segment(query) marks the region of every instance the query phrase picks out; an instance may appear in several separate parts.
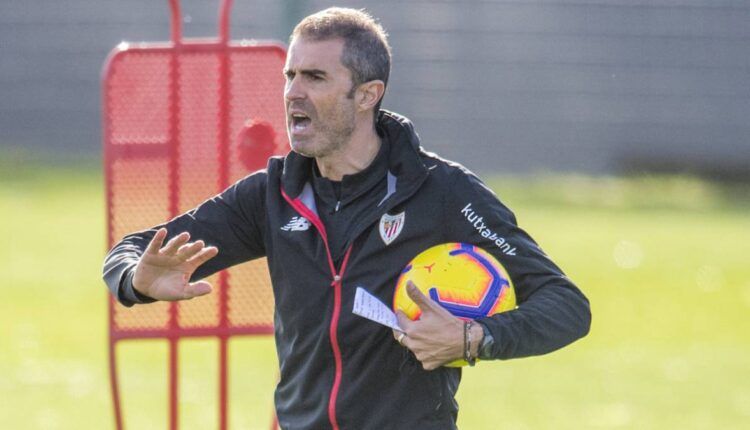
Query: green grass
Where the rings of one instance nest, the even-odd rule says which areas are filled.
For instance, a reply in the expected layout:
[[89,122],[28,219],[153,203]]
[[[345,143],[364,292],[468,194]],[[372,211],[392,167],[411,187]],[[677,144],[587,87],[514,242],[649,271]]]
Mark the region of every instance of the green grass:
[[[465,372],[459,395],[461,429],[614,428],[664,429],[671,428],[740,428],[750,420],[750,263],[750,201],[745,187],[720,185],[691,178],[676,177],[619,179],[567,176],[524,180],[498,179],[490,182],[508,205],[514,209],[521,223],[591,299],[594,320],[590,336],[561,351],[542,357],[481,364]],[[3,292],[0,313],[0,426],[4,429],[113,429],[106,354],[106,292],[99,274],[105,248],[103,187],[98,167],[87,162],[84,169],[46,164],[23,164],[5,161],[0,172],[0,284]],[[131,429],[166,428],[166,345],[160,341],[120,343],[125,411]],[[232,428],[267,429],[275,377],[275,356],[271,339],[240,339],[232,342]],[[216,427],[216,348],[212,339],[185,342],[181,384],[183,429],[203,429]]]

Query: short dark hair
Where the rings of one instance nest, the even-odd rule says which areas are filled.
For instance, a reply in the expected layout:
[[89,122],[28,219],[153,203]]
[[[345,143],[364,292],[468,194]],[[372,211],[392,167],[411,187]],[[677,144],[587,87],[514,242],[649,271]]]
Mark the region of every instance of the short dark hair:
[[[366,11],[348,8],[332,7],[306,17],[295,27],[290,37],[290,43],[299,37],[315,41],[321,41],[339,38],[343,39],[344,45],[341,60],[342,64],[351,72],[353,84],[351,96],[354,92],[354,88],[363,83],[374,80],[382,80],[387,88],[391,64],[391,49],[388,43],[386,30]],[[375,118],[382,102],[382,96],[375,107]]]

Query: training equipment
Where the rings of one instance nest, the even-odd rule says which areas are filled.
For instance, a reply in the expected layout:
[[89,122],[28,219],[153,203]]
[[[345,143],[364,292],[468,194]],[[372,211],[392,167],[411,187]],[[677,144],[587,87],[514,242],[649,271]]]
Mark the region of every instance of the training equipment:
[[[472,320],[514,309],[516,305],[516,299],[512,281],[502,264],[490,254],[477,246],[461,243],[445,243],[425,250],[408,263],[397,281],[393,303],[394,310],[400,310],[412,320],[420,319],[421,311],[408,295],[406,291],[407,282],[411,281],[426,295],[446,309],[452,314],[464,320]],[[449,368],[467,365],[466,360],[458,360],[448,364]]]
[[[229,41],[230,0],[221,0],[219,18],[219,37],[214,39],[183,39],[179,0],[170,0],[172,41],[130,44],[123,42],[109,55],[102,74],[103,140],[108,225],[107,236],[110,247],[125,234],[161,223],[195,206],[266,163],[268,156],[286,153],[287,147],[283,101],[285,49],[281,43],[251,40]],[[215,274],[208,279],[216,289],[213,293],[200,299],[172,303],[162,302],[128,309],[109,299],[110,340],[109,345],[111,381],[116,429],[124,429],[118,381],[116,343],[126,340],[151,338],[166,339],[169,345],[169,429],[178,429],[178,414],[178,340],[189,337],[214,337],[219,343],[218,423],[221,430],[228,428],[228,339],[238,335],[269,335],[273,333],[273,297],[265,259],[259,259]]]

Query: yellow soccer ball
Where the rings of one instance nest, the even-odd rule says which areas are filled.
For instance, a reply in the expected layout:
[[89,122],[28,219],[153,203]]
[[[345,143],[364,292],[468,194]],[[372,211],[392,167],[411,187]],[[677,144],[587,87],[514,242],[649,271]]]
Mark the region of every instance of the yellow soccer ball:
[[[472,320],[514,309],[516,305],[516,298],[512,281],[505,268],[490,254],[477,246],[461,243],[445,243],[430,248],[417,255],[403,270],[397,282],[393,303],[394,310],[400,310],[413,321],[420,318],[421,310],[409,297],[406,291],[407,282],[411,281],[426,295],[446,309],[452,314],[464,320]],[[466,361],[462,359],[447,364],[450,368],[467,365]]]

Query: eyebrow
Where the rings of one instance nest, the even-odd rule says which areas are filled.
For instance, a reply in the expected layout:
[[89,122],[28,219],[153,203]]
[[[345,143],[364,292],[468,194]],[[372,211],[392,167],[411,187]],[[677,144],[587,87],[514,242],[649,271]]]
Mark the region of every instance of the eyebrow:
[[296,71],[284,68],[283,73],[285,76],[289,76],[291,74],[299,73],[303,75],[312,76],[325,76],[328,74],[324,71],[319,69],[304,69],[297,71]]

